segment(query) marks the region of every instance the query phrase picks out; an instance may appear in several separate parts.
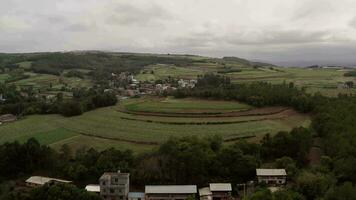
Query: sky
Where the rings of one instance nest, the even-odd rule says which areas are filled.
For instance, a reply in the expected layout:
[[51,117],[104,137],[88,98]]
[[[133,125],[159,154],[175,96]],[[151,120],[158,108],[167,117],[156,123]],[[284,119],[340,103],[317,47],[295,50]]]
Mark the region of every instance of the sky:
[[0,52],[30,52],[86,50],[101,50],[127,52],[195,54],[215,57],[233,56],[290,65],[305,64],[339,64],[356,65],[356,0],[29,0],[0,0]]

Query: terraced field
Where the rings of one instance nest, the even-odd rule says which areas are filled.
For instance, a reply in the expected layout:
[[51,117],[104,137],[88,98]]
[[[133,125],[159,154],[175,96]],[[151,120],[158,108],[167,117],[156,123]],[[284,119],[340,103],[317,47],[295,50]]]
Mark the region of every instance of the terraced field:
[[[268,133],[273,134],[282,130],[287,131],[296,126],[308,126],[310,121],[308,116],[296,112],[290,109],[281,107],[260,109],[253,109],[249,111],[237,111],[240,109],[246,109],[246,105],[238,103],[226,102],[227,107],[236,109],[235,113],[245,113],[244,115],[238,116],[212,117],[214,116],[198,117],[180,117],[152,116],[125,113],[121,112],[124,105],[128,105],[130,102],[124,102],[115,106],[95,110],[76,117],[67,118],[57,115],[38,115],[28,116],[14,123],[0,125],[0,143],[17,140],[24,141],[31,137],[35,137],[42,143],[47,144],[57,149],[63,144],[67,144],[74,149],[86,146],[101,149],[112,147],[120,149],[130,149],[136,152],[144,152],[156,147],[157,145],[171,137],[178,137],[195,135],[201,137],[220,135],[226,142],[230,142],[243,138],[249,138],[252,140],[258,140]],[[181,103],[187,101],[195,101],[192,99],[177,101],[178,108],[182,109]],[[222,102],[212,101],[211,104],[225,104]],[[136,102],[141,99],[130,99],[126,101]],[[186,111],[190,111],[192,107],[185,107]],[[202,106],[205,113],[206,107]],[[174,103],[174,99],[168,100]],[[231,112],[225,112],[222,114],[227,114]],[[204,103],[208,105],[209,101]],[[171,109],[175,111],[178,109]]]

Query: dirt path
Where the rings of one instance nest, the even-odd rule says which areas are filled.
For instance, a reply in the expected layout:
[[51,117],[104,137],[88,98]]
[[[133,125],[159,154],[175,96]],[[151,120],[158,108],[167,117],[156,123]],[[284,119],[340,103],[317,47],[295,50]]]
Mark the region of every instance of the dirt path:
[[311,147],[308,155],[309,165],[316,165],[320,164],[321,158],[321,157],[323,154],[322,148],[322,143],[321,138],[317,137],[315,138],[313,138],[313,142],[312,147]]

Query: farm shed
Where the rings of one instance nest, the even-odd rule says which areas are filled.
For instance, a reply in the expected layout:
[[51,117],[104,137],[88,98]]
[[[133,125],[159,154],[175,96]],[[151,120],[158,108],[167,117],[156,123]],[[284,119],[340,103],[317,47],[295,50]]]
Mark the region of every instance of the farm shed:
[[71,181],[70,181],[59,179],[47,177],[37,176],[32,176],[25,181],[27,186],[32,187],[38,187],[43,185],[47,183],[71,183]]

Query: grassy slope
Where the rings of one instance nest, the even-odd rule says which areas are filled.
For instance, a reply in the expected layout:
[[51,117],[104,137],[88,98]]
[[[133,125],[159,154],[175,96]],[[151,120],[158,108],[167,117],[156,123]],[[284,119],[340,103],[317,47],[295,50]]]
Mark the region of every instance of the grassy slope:
[[[127,142],[126,140],[141,142],[162,142],[172,136],[188,136],[192,135],[201,136],[205,136],[220,135],[225,138],[255,134],[260,137],[266,133],[275,133],[281,130],[289,130],[295,126],[304,124],[307,125],[309,120],[306,116],[294,116],[289,119],[277,120],[268,120],[256,122],[250,122],[238,124],[214,125],[178,125],[160,124],[121,119],[126,115],[117,111],[118,107],[114,106],[95,110],[76,117],[67,118],[57,115],[36,115],[27,117],[14,123],[5,124],[0,126],[0,143],[17,140],[24,141],[30,137],[34,137],[38,139],[43,143],[59,149],[62,144],[67,144],[75,148],[79,148],[83,146],[92,147],[100,149],[104,149],[110,147],[115,147],[121,149],[131,149],[136,152],[142,152],[155,147],[150,145]],[[111,140],[83,135],[81,133],[102,137],[115,139]],[[126,141],[119,141],[123,139]]]

